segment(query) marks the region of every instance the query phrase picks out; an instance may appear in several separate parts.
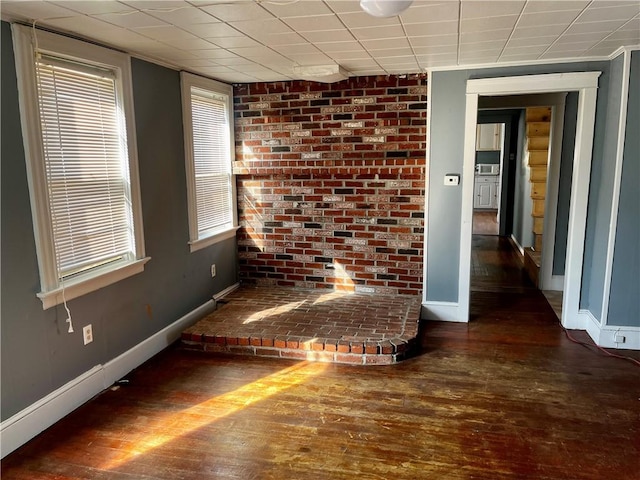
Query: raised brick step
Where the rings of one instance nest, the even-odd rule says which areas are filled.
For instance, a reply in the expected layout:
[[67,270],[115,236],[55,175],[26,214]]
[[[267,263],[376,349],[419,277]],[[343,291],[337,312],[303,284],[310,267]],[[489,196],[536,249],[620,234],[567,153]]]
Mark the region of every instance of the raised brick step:
[[290,288],[244,286],[225,298],[214,312],[183,332],[182,343],[187,348],[215,352],[355,364],[392,364],[406,357],[415,345],[421,306],[420,296],[388,296]]

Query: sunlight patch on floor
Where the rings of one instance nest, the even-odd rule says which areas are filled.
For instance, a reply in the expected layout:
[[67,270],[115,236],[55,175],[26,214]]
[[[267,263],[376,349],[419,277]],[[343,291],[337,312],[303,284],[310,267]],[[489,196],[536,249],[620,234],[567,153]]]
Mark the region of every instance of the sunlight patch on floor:
[[327,364],[319,363],[311,363],[305,361],[279,371],[273,374],[245,385],[233,391],[213,398],[176,413],[162,416],[144,427],[144,432],[153,432],[141,434],[138,438],[133,439],[131,447],[99,467],[106,470],[117,468],[138,456],[143,455],[156,448],[161,447],[178,438],[187,435],[220,419],[226,417],[299,384],[303,383],[321,373],[327,368]]

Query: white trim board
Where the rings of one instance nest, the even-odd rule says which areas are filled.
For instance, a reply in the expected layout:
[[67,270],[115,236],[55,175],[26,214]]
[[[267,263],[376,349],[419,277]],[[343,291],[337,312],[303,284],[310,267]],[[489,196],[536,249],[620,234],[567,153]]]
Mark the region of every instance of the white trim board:
[[620,105],[620,116],[618,120],[618,133],[616,149],[616,156],[612,197],[610,224],[608,240],[603,291],[603,298],[601,314],[601,325],[607,325],[608,319],[614,256],[618,220],[624,153],[624,146],[626,134],[626,126],[630,77],[631,59],[631,52],[625,50],[623,60],[623,68]]
[[[609,348],[633,350],[640,350],[640,327],[610,326],[601,326],[601,323],[587,310],[580,310],[579,314],[582,318],[586,330],[589,335],[596,344],[602,347]],[[625,336],[625,343],[615,343],[615,337],[618,334]]]
[[478,98],[482,95],[507,95],[577,91],[579,95],[570,207],[564,287],[562,324],[567,328],[577,328],[580,292],[581,288],[587,206],[592,155],[593,136],[598,78],[602,72],[574,72],[561,74],[531,75],[467,80],[464,147],[464,159],[462,181],[462,199],[458,304],[460,311],[460,318],[468,320],[470,279],[474,164],[475,160],[475,138],[477,119]]
[[425,301],[422,303],[421,316],[422,319],[430,320],[454,322],[467,322],[466,318],[460,316],[459,303],[447,302]]
[[[98,365],[67,383],[1,423],[0,428],[0,458],[3,458],[67,415],[178,339],[182,331],[214,309],[217,303],[213,299],[208,301],[117,357],[102,365]],[[239,287],[237,283],[215,295],[217,298]]]

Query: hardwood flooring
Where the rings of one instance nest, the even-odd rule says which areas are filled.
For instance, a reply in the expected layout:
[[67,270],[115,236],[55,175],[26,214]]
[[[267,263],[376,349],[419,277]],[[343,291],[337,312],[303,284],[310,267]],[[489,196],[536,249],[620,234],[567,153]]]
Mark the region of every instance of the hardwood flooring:
[[499,231],[499,225],[497,219],[497,210],[490,210],[486,211],[482,210],[474,210],[473,215],[473,222],[472,227],[474,235],[498,235]]
[[[2,479],[389,479],[537,479],[638,479],[640,464],[640,369],[630,362],[601,355],[567,340],[544,296],[529,284],[499,239],[494,247],[481,242],[474,252],[477,261],[470,324],[426,322],[420,336],[421,350],[417,356],[390,366],[357,366],[254,357],[222,356],[169,348],[127,376],[128,384],[107,390],[2,461]],[[492,263],[498,257],[506,260],[506,273]]]

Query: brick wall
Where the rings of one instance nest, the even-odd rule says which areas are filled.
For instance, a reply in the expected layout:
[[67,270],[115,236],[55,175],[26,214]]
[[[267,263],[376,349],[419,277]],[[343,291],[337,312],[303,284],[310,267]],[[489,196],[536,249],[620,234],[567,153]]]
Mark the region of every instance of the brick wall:
[[240,230],[238,236],[241,280],[246,283],[271,284],[309,288],[328,288],[390,294],[419,294],[422,288],[426,117],[426,80],[423,76],[383,77],[357,77],[334,84],[323,84],[301,81],[237,85],[234,90],[235,99],[236,165]]

